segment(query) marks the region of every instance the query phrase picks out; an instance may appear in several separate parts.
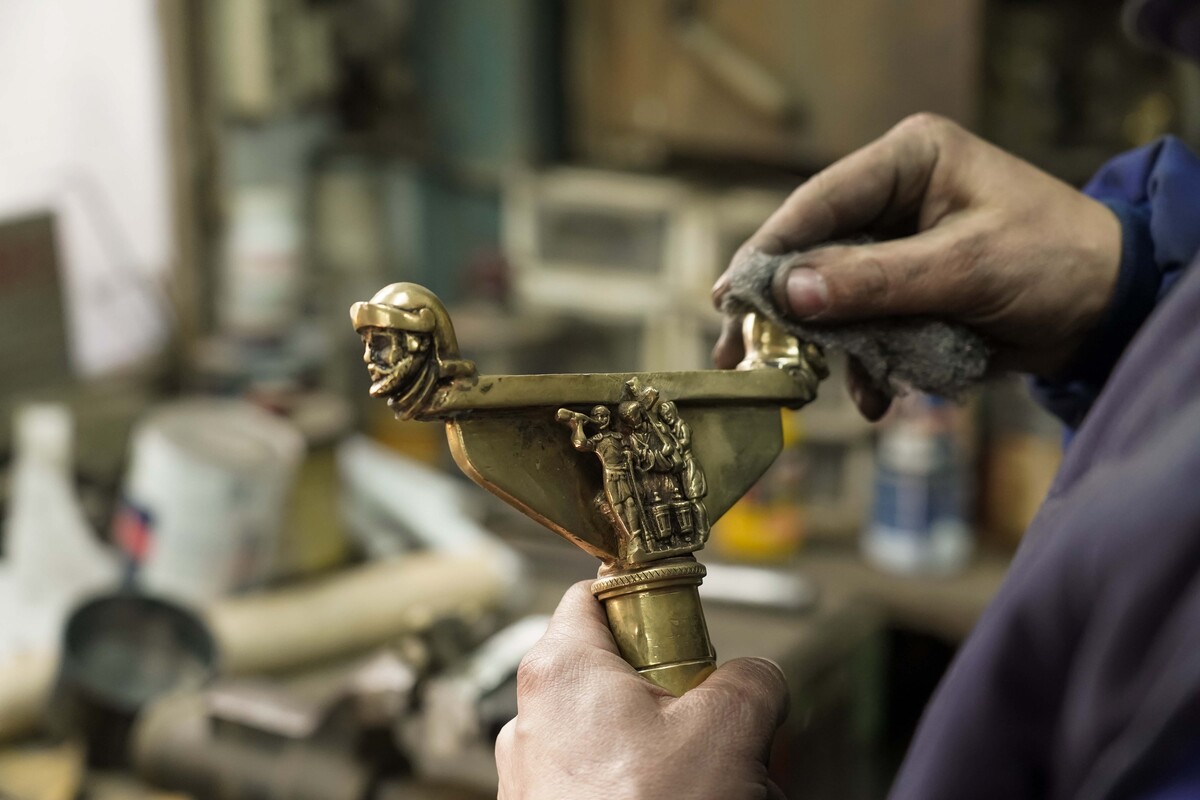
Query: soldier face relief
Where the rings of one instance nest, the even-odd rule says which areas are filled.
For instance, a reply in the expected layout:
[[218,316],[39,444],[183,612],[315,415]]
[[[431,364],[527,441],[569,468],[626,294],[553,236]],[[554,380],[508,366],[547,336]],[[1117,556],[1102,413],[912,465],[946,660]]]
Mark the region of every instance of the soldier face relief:
[[382,397],[401,393],[418,379],[427,365],[431,341],[429,335],[389,329],[372,327],[361,330],[364,346],[363,360],[366,365],[372,384],[369,391],[372,397]]

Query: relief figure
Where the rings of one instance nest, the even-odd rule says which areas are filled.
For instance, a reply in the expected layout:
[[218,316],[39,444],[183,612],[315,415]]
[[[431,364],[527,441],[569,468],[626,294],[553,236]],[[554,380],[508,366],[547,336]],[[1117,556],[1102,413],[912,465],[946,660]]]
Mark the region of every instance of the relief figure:
[[692,452],[692,430],[680,416],[674,403],[663,399],[654,387],[642,388],[635,378],[627,382],[621,399],[614,411],[601,404],[593,408],[590,416],[567,409],[559,409],[556,419],[572,429],[571,443],[576,450],[594,453],[601,462],[604,489],[597,501],[616,528],[621,551],[635,561],[640,554],[656,557],[694,549],[708,540],[709,522],[703,499],[708,491],[703,470]]

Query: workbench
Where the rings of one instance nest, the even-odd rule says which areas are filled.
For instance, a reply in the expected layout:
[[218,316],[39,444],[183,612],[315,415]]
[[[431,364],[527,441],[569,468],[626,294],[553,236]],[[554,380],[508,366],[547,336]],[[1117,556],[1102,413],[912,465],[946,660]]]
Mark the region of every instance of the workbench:
[[[820,596],[814,608],[801,612],[739,606],[705,600],[709,627],[720,661],[746,656],[760,656],[777,662],[787,675],[792,694],[790,714],[777,738],[772,763],[772,774],[790,796],[848,800],[880,796],[879,769],[872,767],[872,743],[878,738],[888,664],[885,632],[891,627],[914,631],[957,644],[964,639],[1001,582],[1008,562],[1004,556],[983,554],[961,575],[938,579],[917,579],[884,574],[866,565],[852,547],[824,547],[807,551],[791,567],[814,581]],[[533,611],[551,612],[570,583],[593,577],[596,561],[565,542],[539,531],[514,543],[532,562]],[[0,794],[15,781],[48,787],[46,793],[17,795],[34,800],[57,799],[53,786],[78,767],[78,757],[65,748],[48,749],[28,744],[0,751]],[[176,799],[179,795],[155,794],[119,775],[97,774],[87,776],[88,797],[95,800]],[[481,795],[449,787],[433,787],[406,780],[392,786],[380,797],[430,798],[473,798]]]

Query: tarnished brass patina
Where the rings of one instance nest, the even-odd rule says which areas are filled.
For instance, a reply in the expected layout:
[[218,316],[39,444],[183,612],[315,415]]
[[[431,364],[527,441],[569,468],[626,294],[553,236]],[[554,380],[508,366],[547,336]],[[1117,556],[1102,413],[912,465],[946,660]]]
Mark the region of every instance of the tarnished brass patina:
[[736,371],[711,370],[657,373],[484,376],[460,356],[450,318],[440,301],[423,287],[398,282],[351,308],[352,320],[365,345],[363,358],[372,380],[371,396],[384,397],[399,418],[444,421],[455,463],[477,483],[604,562],[592,591],[603,601],[622,656],[650,680],[677,695],[702,681],[716,663],[697,592],[705,571],[691,554],[705,545],[711,525],[747,491],[778,455],[782,444],[779,407],[797,408],[815,399],[818,382],[828,374],[819,348],[802,344],[767,321],[748,316],[744,326],[746,357]]

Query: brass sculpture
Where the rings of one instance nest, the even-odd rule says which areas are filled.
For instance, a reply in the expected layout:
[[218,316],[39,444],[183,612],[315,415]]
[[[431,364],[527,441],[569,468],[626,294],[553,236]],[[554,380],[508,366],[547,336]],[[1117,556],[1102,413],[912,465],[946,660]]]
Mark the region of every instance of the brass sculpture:
[[604,605],[622,656],[649,679],[678,696],[701,681],[715,666],[697,590],[706,571],[691,555],[706,543],[711,524],[743,495],[773,461],[781,447],[780,406],[798,408],[815,398],[818,382],[828,375],[820,349],[799,343],[767,321],[748,316],[744,326],[746,357],[736,371],[709,370],[659,373],[484,376],[460,356],[450,317],[436,296],[415,284],[399,283],[383,288],[369,302],[353,304],[350,318],[363,341],[372,397],[384,397],[399,418],[444,421],[455,462],[477,483],[603,561],[592,590]]
[[616,412],[618,422],[613,422],[614,413],[608,406],[595,405],[590,416],[560,407],[555,419],[571,428],[571,443],[576,450],[595,454],[601,463],[603,489],[593,501],[609,521],[617,535],[617,562],[629,564],[640,563],[689,552],[705,545],[710,530],[703,498],[707,491],[704,474],[690,448],[691,429],[680,417],[673,402],[663,399],[653,386],[642,389],[636,377],[625,383],[625,395]]
[[386,397],[389,405],[405,420],[420,412],[438,388],[457,377],[469,377],[474,374],[474,363],[458,358],[458,346],[452,325],[442,303],[429,291],[415,284],[400,283],[387,286],[366,302],[355,303],[350,311],[356,328],[364,340],[364,359],[372,382],[371,397]]

